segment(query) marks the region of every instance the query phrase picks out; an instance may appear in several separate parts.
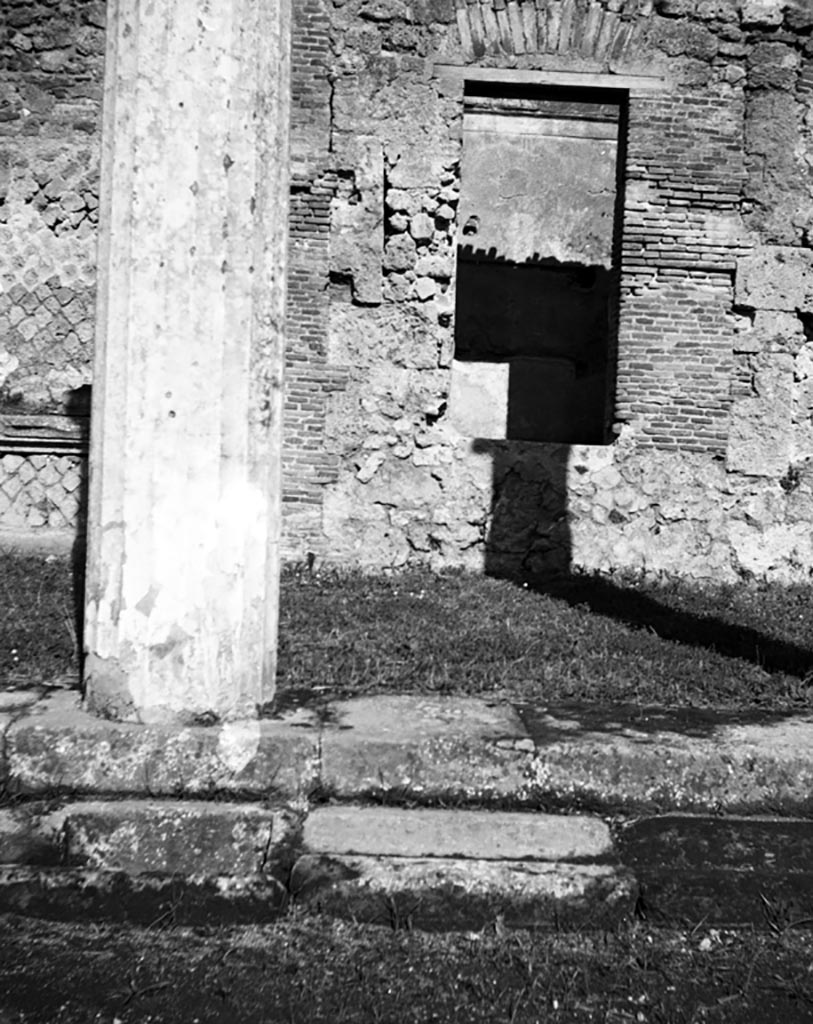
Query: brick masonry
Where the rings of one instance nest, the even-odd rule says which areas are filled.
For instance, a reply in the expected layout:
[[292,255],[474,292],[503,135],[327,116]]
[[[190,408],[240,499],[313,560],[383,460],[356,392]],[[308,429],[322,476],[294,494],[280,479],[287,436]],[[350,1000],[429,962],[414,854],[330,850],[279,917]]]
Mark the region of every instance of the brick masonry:
[[[721,579],[749,575],[807,579],[813,560],[801,510],[813,488],[813,192],[810,169],[813,159],[813,14],[802,0],[376,0],[305,0],[295,5],[288,328],[284,468],[285,548],[289,558],[316,555],[377,566],[419,561],[495,568],[557,564],[604,569],[619,566]],[[464,437],[449,421],[455,309],[455,277],[464,79],[502,76],[509,73],[580,74],[585,85],[619,86],[628,106],[619,245],[619,295],[611,444],[587,450]],[[45,1],[11,7],[0,22],[0,411],[60,412],[74,389],[88,382],[92,339],[97,162],[104,5],[86,2],[65,7]],[[45,470],[75,456],[4,456],[0,515],[42,528],[73,520],[76,503],[65,488],[59,513],[37,513]],[[23,464],[39,475],[17,487]]]

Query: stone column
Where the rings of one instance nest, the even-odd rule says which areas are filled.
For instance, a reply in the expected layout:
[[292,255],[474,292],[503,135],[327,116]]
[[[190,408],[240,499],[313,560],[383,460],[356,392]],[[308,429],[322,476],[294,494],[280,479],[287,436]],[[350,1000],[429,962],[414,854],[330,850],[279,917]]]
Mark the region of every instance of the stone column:
[[281,380],[283,357],[288,161],[290,0],[109,0],[103,143],[98,315],[93,393],[85,643],[86,701],[91,710],[106,717],[145,722],[211,722],[248,717],[273,696],[279,577]]

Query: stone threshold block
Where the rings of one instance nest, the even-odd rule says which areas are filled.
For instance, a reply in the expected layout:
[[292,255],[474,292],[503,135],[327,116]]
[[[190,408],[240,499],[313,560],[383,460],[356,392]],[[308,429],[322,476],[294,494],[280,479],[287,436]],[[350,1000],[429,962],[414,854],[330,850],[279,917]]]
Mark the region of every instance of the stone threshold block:
[[100,720],[83,709],[76,693],[62,692],[44,699],[28,714],[17,718],[7,728],[4,741],[8,787],[20,794],[57,793],[99,795],[181,796],[198,797],[231,795],[246,799],[275,799],[303,802],[318,780],[319,734],[315,715],[298,711],[273,720],[245,720],[214,726],[141,725]]
[[611,927],[631,917],[637,896],[635,881],[626,871],[610,865],[448,858],[424,858],[313,854],[301,857],[291,875],[291,895],[294,905],[348,919],[403,928],[419,928],[427,930],[470,930],[502,924],[508,927],[554,928]]
[[632,875],[609,861],[616,859],[612,837],[604,820],[583,815],[557,816],[540,813],[335,805],[315,808],[303,823],[302,844],[305,850],[291,872],[290,887],[293,903],[338,916],[398,927],[418,927],[427,929],[478,928],[500,921],[509,926],[553,928],[565,921],[572,926],[616,923],[632,912],[636,889]]
[[274,879],[259,877],[210,876],[205,878],[143,875],[78,868],[47,868],[23,865],[0,865],[0,913],[14,913],[72,922],[92,920],[150,926],[222,926],[266,922],[287,911],[289,903],[287,890]]
[[320,786],[323,795],[345,800],[385,796],[393,800],[401,797],[426,803],[450,800],[462,803],[514,803],[523,799],[534,744],[516,711],[507,704],[466,697],[378,696],[335,703],[322,736]]
[[308,852],[335,855],[354,855],[457,858],[501,861],[584,861],[605,860],[613,856],[613,843],[608,824],[599,818],[583,815],[552,815],[544,813],[360,806],[356,805],[334,805],[314,808],[303,824],[302,843]]
[[220,876],[286,878],[299,849],[301,826],[300,815],[288,809],[272,809],[259,804],[188,800],[114,800],[70,802],[55,810],[52,801],[20,802],[0,810],[0,863],[124,872],[130,875],[170,875],[202,878]]

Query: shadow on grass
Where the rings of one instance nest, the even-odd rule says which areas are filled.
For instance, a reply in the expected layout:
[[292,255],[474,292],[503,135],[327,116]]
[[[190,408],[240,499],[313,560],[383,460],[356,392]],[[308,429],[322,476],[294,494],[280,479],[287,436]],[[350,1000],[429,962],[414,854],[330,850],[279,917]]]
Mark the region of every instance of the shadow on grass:
[[582,702],[542,705],[518,700],[514,705],[530,736],[540,748],[559,742],[576,742],[587,734],[625,737],[629,740],[649,744],[653,738],[667,733],[682,737],[708,739],[728,727],[753,725],[768,728],[799,717],[804,714],[798,709],[782,711],[754,709],[750,710],[720,710],[690,707],[680,708],[664,708],[625,704],[591,705]]
[[617,584],[609,579],[596,576],[552,575],[527,579],[522,582],[534,592],[561,600],[574,607],[587,607],[591,612],[608,617],[632,627],[649,629],[663,639],[710,650],[723,655],[748,661],[771,673],[781,672],[803,678],[813,674],[813,646],[803,646],[778,639],[751,627],[726,621],[718,617],[699,615],[675,608],[638,589]]

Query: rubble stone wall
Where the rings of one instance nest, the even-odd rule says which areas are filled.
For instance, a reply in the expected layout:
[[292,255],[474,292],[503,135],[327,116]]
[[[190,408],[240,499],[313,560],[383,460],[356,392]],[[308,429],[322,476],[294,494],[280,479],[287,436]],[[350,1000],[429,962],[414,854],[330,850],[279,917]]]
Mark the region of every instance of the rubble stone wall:
[[84,0],[68,5],[51,0],[6,4],[0,17],[0,309],[0,410],[61,412],[65,403],[65,394],[89,382],[93,332],[96,228],[98,205],[98,129],[101,103],[104,44],[104,3]]
[[[813,336],[811,282],[813,12],[807,3],[762,0],[448,0],[345,0],[321,5],[329,26],[330,142],[325,156],[338,181],[331,203],[326,351],[337,389],[324,391],[323,451],[334,461],[322,492],[321,530],[303,538],[317,554],[372,566],[424,562],[504,569],[629,567],[714,580],[748,576],[806,580],[813,564],[806,508],[813,486],[810,376]],[[563,446],[468,436],[449,410],[458,370],[454,361],[455,253],[462,226],[458,221],[464,81],[495,80],[617,88],[629,97],[619,250],[620,288],[614,376],[614,440],[604,446]]]
[[[749,576],[803,581],[813,569],[813,102],[813,10],[805,0],[305,0],[294,5],[292,162],[284,478],[285,552],[381,567],[417,562],[490,568],[634,568],[713,580]],[[613,351],[613,432],[606,445],[570,446],[471,436],[449,412],[461,375],[454,357],[456,254],[463,226],[460,222],[464,82],[533,82],[614,90],[626,100],[621,155],[625,169],[619,203],[617,337]],[[0,16],[0,411],[68,412],[70,395],[90,380],[104,4],[39,0],[6,5]],[[76,521],[75,455],[2,455],[0,523],[44,528]]]

